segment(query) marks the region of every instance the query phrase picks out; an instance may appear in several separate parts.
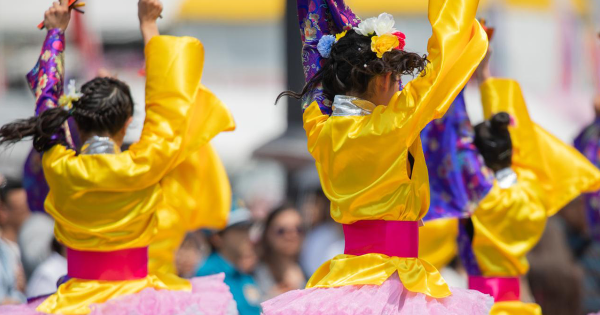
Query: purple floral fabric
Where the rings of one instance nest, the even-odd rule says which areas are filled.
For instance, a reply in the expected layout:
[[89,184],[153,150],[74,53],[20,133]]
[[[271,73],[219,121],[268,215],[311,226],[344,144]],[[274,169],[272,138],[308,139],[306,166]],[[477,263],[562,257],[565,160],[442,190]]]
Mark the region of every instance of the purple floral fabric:
[[459,256],[463,265],[466,270],[468,275],[473,276],[481,276],[482,274],[477,262],[475,255],[472,248],[473,225],[470,218],[464,218],[459,220],[459,234],[457,240],[458,244]]
[[464,97],[464,91],[461,91],[444,117],[433,121],[421,132],[421,136],[425,158],[429,173],[430,189],[430,208],[424,220],[432,220],[442,218],[465,218],[470,216],[481,199],[486,196],[493,184],[493,174],[485,166],[481,156],[473,144],[474,132],[467,113]]
[[[575,147],[595,165],[595,166],[600,167],[600,118],[597,118],[594,122],[582,130],[582,131],[577,137],[574,142]],[[600,241],[600,191],[584,195],[586,207],[586,212],[589,228],[592,236],[595,240]]]
[[[64,34],[58,29],[48,30],[47,36],[42,48],[40,56],[37,63],[31,71],[26,76],[28,84],[34,95],[36,100],[35,114],[39,115],[46,110],[57,107],[59,98],[63,94],[64,78],[64,58],[63,54],[65,47],[65,41]],[[26,160],[24,168],[23,183],[27,193],[28,202],[29,206],[32,211],[44,211],[43,205],[49,190],[48,186],[45,180],[41,164],[41,153],[32,150]],[[69,120],[59,134],[53,135],[58,139],[62,138],[62,142],[73,148],[79,143],[79,137],[71,131],[76,131],[74,120],[70,119]]]
[[[321,67],[323,60],[317,49],[318,43],[322,36],[327,35],[334,35],[358,25],[361,21],[342,0],[298,0],[297,5],[301,34],[301,38],[303,43],[302,54],[302,59],[306,81],[307,83]],[[302,100],[303,110],[316,100],[323,114],[331,115],[332,111],[331,107],[332,101],[326,97],[323,93],[322,87],[317,87]]]

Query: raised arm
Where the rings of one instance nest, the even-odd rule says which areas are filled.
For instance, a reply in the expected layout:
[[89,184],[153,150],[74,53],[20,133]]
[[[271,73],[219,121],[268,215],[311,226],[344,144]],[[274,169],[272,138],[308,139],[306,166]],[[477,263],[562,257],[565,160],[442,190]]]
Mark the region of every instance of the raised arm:
[[[222,131],[234,129],[235,125],[229,111],[201,82],[204,59],[204,47],[197,39],[188,37],[152,36],[145,49],[147,78],[146,85],[146,116],[142,133],[139,141],[131,146],[128,151],[114,155],[77,155],[61,146],[56,146],[44,155],[44,170],[50,169],[56,180],[76,182],[79,188],[93,190],[139,190],[158,183],[169,172]],[[151,5],[155,0],[139,0]],[[100,167],[107,172],[93,172]]]
[[429,0],[429,20],[432,26],[433,34],[428,43],[428,56],[429,64],[422,75],[412,81],[400,92],[393,97],[383,115],[390,115],[395,125],[405,131],[406,136],[406,146],[410,146],[425,126],[432,120],[442,117],[458,94],[467,82],[485,55],[488,45],[487,35],[475,18],[479,0]]
[[[43,112],[49,109],[59,106],[59,99],[63,95],[64,83],[64,62],[65,38],[64,34],[70,21],[70,12],[68,6],[68,0],[63,0],[59,3],[54,2],[53,6],[46,11],[44,17],[44,24],[48,30],[38,61],[34,67],[26,76],[28,84],[36,99],[36,105],[35,112],[38,116]],[[75,130],[74,126],[66,123],[61,133],[56,135],[56,137],[66,138],[62,142],[66,142],[70,147],[75,148],[74,138],[72,134]]]
[[[342,32],[347,29],[357,26],[360,20],[345,3],[344,0],[298,0],[297,5],[302,43],[302,59],[306,83],[312,78],[321,67],[322,58],[317,49],[318,42],[324,35],[334,35]],[[304,110],[315,100],[318,104],[323,114],[330,115],[331,111],[330,105],[332,100],[328,100],[324,94],[321,87],[317,87],[302,100]]]

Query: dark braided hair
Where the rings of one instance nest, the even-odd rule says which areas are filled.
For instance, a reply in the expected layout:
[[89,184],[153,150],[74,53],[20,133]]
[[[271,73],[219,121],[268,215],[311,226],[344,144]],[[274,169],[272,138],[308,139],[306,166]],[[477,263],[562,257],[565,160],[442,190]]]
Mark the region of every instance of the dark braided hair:
[[483,122],[474,127],[475,134],[474,143],[477,148],[483,157],[486,165],[495,172],[500,170],[512,166],[512,142],[508,128],[510,124],[510,115],[505,112],[501,112],[494,115],[490,120]]
[[376,76],[391,73],[393,78],[403,75],[414,75],[425,71],[428,61],[426,55],[420,55],[402,50],[394,50],[384,53],[382,58],[378,58],[376,53],[371,50],[371,36],[364,36],[357,33],[353,30],[348,30],[346,35],[333,45],[330,57],[325,60],[321,68],[305,86],[301,92],[285,91],[278,95],[276,102],[283,96],[287,96],[300,99],[322,84],[324,93],[329,99],[333,99],[336,95],[346,95],[351,92],[359,94],[367,93],[369,82]]
[[20,141],[25,138],[32,137],[34,148],[40,152],[48,150],[56,144],[60,144],[65,140],[54,136],[71,115],[75,121],[80,132],[89,134],[93,133],[115,135],[124,127],[126,122],[133,114],[133,102],[128,85],[116,79],[104,77],[98,77],[83,85],[81,91],[83,95],[78,101],[73,102],[71,111],[66,110],[61,107],[54,108],[44,111],[41,115],[15,121],[0,128],[0,144],[12,144]]

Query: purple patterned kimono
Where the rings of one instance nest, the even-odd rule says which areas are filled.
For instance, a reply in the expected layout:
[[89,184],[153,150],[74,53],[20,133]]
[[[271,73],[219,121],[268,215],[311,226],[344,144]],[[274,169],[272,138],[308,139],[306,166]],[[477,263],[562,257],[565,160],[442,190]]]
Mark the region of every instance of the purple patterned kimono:
[[[59,106],[57,101],[63,93],[64,79],[64,59],[63,52],[65,48],[65,41],[64,34],[58,29],[54,29],[48,31],[38,62],[30,72],[26,76],[28,84],[34,95],[36,100],[35,114],[39,115],[46,110]],[[49,190],[43,172],[41,164],[41,153],[32,149],[25,163],[24,168],[23,183],[27,193],[28,203],[31,210],[44,212],[44,202]],[[62,131],[54,136],[58,138],[64,138],[62,142],[75,149],[79,143],[79,138],[76,132],[75,124],[73,120],[69,119]]]
[[431,194],[430,207],[424,221],[442,218],[466,218],[470,216],[481,199],[486,196],[493,184],[493,174],[485,166],[482,158],[473,143],[474,132],[465,108],[464,89],[459,94],[443,118],[431,122],[421,133],[421,137],[426,163],[428,168]]
[[424,219],[425,221],[443,218],[459,218],[459,235],[457,241],[459,245],[459,256],[469,275],[476,276],[481,274],[480,270],[471,247],[473,228],[469,218],[479,202],[485,197],[492,187],[494,178],[492,172],[485,167],[483,160],[473,143],[474,132],[467,113],[463,90],[457,97],[448,111],[443,118],[433,121],[422,131],[421,136],[426,163],[428,168],[430,185],[430,208]]
[[[302,52],[302,59],[306,81],[307,82],[312,78],[321,67],[323,60],[317,49],[318,41],[325,35],[334,35],[356,26],[360,23],[360,20],[342,0],[298,0],[297,5],[301,35],[303,45]],[[317,101],[322,113],[327,115],[331,115],[332,111],[331,105],[333,100],[328,99],[323,93],[322,87],[318,87],[302,100],[303,109],[309,106],[312,102]]]
[[[600,116],[594,122],[582,130],[582,131],[576,138],[573,145],[597,167],[600,167]],[[589,229],[592,236],[595,240],[600,241],[600,191],[585,195],[586,212]]]

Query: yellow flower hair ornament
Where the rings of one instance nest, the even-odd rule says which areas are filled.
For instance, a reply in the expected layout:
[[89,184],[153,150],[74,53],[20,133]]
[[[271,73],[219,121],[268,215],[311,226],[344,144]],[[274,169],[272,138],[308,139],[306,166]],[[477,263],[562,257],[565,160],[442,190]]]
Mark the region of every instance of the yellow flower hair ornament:
[[59,106],[64,107],[62,108],[72,113],[73,108],[73,104],[72,103],[79,100],[83,94],[80,93],[76,91],[76,87],[75,80],[70,80],[67,89],[67,93],[62,95],[59,99]]

